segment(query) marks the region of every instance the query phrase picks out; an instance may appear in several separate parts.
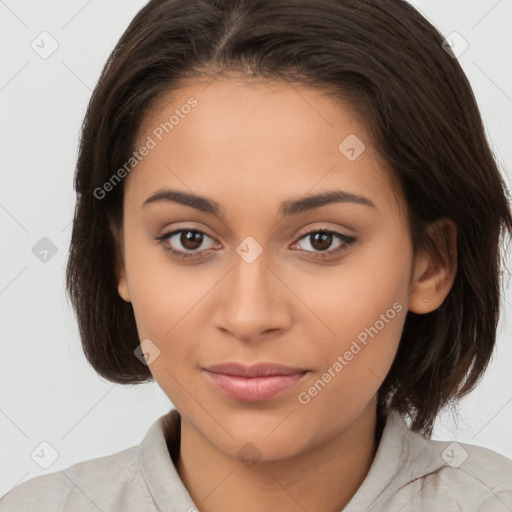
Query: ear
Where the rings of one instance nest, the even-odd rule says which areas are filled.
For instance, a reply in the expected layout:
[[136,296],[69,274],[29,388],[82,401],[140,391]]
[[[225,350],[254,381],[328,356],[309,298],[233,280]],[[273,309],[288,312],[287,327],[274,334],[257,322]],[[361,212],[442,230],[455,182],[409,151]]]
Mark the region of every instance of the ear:
[[429,226],[428,230],[433,243],[439,253],[438,257],[430,251],[423,251],[416,255],[411,283],[408,309],[414,313],[425,314],[435,310],[441,305],[451,289],[457,270],[457,226],[451,219],[440,219]]
[[117,224],[109,218],[109,227],[114,239],[116,258],[115,268],[116,272],[116,278],[118,285],[118,294],[127,302],[131,302],[127,283],[124,252],[124,245],[122,233],[122,225]]

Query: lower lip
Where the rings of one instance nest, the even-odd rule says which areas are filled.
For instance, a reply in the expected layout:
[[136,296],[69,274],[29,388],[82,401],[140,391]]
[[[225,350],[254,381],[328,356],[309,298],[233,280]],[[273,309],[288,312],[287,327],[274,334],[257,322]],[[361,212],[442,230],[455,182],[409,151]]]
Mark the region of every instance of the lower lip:
[[289,375],[279,375],[259,377],[251,377],[233,376],[219,373],[215,373],[204,370],[210,380],[223,392],[228,396],[238,400],[251,401],[255,402],[268,400],[291,388],[304,378],[307,372]]

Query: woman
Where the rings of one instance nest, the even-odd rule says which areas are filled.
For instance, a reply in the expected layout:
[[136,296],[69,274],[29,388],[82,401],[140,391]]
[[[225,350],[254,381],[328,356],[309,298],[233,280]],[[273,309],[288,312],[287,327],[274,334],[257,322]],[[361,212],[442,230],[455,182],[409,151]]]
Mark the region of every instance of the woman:
[[152,0],[138,13],[114,49],[95,88],[84,122],[76,175],[77,201],[67,274],[68,290],[77,314],[85,355],[98,373],[112,382],[130,384],[155,379],[175,407],[154,423],[139,446],[25,482],[0,500],[0,510],[182,510],[217,511],[306,510],[318,512],[467,510],[504,511],[512,509],[512,461],[486,448],[429,439],[437,413],[471,391],[487,367],[495,344],[500,295],[499,239],[512,225],[504,184],[488,145],[470,84],[442,35],[411,6],[400,0]]

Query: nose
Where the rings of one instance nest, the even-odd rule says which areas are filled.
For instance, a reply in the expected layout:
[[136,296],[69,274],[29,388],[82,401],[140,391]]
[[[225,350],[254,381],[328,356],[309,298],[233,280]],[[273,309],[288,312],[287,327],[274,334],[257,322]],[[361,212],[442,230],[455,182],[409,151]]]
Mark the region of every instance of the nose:
[[290,308],[290,297],[291,293],[279,277],[276,271],[263,254],[250,263],[235,253],[233,267],[225,278],[218,296],[218,305],[215,311],[214,319],[216,327],[243,341],[255,341],[267,339],[271,333],[275,335],[288,329],[293,320]]

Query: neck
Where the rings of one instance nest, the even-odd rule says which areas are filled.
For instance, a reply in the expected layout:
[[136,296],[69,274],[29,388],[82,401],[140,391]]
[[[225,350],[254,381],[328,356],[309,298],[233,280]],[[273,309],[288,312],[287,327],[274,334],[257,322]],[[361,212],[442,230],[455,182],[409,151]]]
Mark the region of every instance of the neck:
[[253,466],[246,466],[239,460],[224,453],[211,444],[188,422],[182,418],[180,446],[179,453],[175,453],[177,460],[176,467],[182,481],[201,512],[224,512],[239,511],[242,503],[244,512],[255,512],[271,510],[286,512],[312,510],[319,512],[337,512],[346,506],[365,478],[374,459],[385,418],[377,416],[376,401],[372,400],[359,416],[341,432],[337,432],[325,442],[312,446],[307,450],[279,460],[260,460]]

